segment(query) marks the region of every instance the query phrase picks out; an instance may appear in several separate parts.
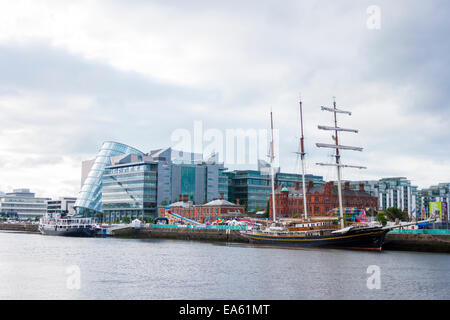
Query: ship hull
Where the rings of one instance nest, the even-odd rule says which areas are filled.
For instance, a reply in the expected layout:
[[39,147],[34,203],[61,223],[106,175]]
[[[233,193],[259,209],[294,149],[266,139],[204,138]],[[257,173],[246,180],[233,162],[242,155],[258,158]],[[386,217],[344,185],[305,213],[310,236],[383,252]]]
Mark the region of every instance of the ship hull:
[[90,228],[51,228],[42,228],[42,227],[38,230],[44,235],[60,236],[73,237],[92,237],[96,234],[97,230]]
[[341,234],[334,234],[311,236],[281,235],[273,235],[265,233],[243,233],[242,235],[248,239],[251,243],[287,246],[310,247],[340,248],[362,250],[370,250],[381,251],[383,246],[385,237],[388,231],[380,228],[379,229],[363,230],[356,230]]

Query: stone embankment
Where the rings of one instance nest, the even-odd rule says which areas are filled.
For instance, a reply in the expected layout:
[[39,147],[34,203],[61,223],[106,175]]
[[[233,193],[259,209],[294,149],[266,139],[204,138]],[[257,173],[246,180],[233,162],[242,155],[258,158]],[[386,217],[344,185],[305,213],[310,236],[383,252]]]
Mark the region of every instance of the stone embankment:
[[240,235],[239,230],[221,229],[216,229],[210,228],[206,229],[196,228],[164,228],[147,227],[140,229],[136,229],[128,228],[114,231],[114,237],[133,238],[145,239],[152,238],[177,239],[182,240],[198,240],[211,241],[234,242],[248,242],[248,240]]
[[433,252],[439,252],[450,253],[450,234],[432,234],[420,233],[414,234],[389,232],[386,236],[385,243],[383,247],[384,250],[395,250],[410,251]]
[[24,223],[0,223],[0,230],[16,231],[21,232],[27,232],[38,233],[38,224]]

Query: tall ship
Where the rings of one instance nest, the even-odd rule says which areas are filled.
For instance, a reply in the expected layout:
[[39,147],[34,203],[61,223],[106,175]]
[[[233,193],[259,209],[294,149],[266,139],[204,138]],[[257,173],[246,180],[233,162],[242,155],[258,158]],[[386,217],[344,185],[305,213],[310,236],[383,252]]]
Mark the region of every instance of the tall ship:
[[[325,219],[321,221],[308,216],[308,211],[305,178],[305,151],[304,144],[302,104],[301,98],[299,102],[300,110],[300,123],[301,133],[299,154],[301,158],[302,172],[303,217],[299,219],[292,219],[288,221],[277,220],[277,215],[275,197],[273,163],[274,157],[273,122],[272,112],[270,113],[271,123],[270,163],[271,163],[272,209],[273,221],[266,227],[259,230],[242,231],[241,234],[253,243],[289,246],[339,248],[381,251],[387,232],[396,227],[383,227],[379,222],[363,223],[353,223],[346,226],[345,223],[341,183],[341,168],[352,168],[365,169],[365,167],[342,164],[340,150],[363,151],[360,147],[345,146],[340,144],[338,134],[342,132],[358,133],[358,130],[338,127],[337,114],[351,115],[351,112],[338,109],[334,99],[332,108],[322,106],[321,110],[334,114],[334,126],[327,126],[319,125],[318,129],[333,132],[334,144],[317,143],[316,146],[320,148],[330,148],[335,150],[335,164],[316,163],[322,166],[334,166],[337,170],[337,188],[339,208],[334,210],[338,212],[339,217],[333,220]],[[402,227],[407,226],[403,223]]]
[[94,222],[91,218],[86,218],[74,216],[67,215],[62,213],[55,213],[53,214],[47,214],[40,219],[38,228],[41,234],[48,235],[62,236],[77,237],[91,237],[95,235],[100,229]]

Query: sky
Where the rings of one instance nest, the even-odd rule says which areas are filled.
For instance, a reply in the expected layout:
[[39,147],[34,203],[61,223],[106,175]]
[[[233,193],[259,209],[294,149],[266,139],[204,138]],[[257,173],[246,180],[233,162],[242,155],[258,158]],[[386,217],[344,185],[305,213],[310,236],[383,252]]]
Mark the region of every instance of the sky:
[[[449,3],[445,0],[416,1],[406,0],[390,1],[364,0],[316,1],[284,0],[213,1],[209,0],[47,1],[0,0],[0,191],[9,192],[16,188],[29,188],[40,197],[76,196],[80,188],[81,161],[94,158],[103,141],[120,141],[145,152],[175,145],[174,133],[183,130],[194,134],[194,126],[200,122],[204,131],[226,134],[227,130],[269,130],[271,110],[276,132],[276,157],[283,172],[296,172],[299,134],[299,95],[302,99],[307,172],[324,176],[325,180],[337,179],[332,167],[315,166],[316,162],[332,162],[331,152],[314,146],[316,142],[332,143],[331,133],[318,130],[317,125],[332,125],[332,114],[320,110],[320,106],[331,106],[335,96],[338,108],[351,111],[351,116],[339,115],[339,126],[359,129],[359,134],[345,133],[340,136],[340,143],[364,147],[364,152],[343,151],[342,163],[366,166],[367,170],[345,169],[342,178],[352,180],[369,180],[387,177],[406,177],[421,188],[450,180],[450,40]],[[229,169],[256,168],[253,163],[234,163],[224,163]]]

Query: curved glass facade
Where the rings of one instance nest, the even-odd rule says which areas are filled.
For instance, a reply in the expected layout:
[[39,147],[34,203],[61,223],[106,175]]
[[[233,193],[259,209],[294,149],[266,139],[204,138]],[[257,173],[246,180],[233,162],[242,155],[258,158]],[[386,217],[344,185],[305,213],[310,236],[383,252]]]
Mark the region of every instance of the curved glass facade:
[[111,165],[111,157],[127,154],[131,154],[144,155],[144,153],[134,148],[121,143],[109,141],[108,142],[104,142],[94,161],[93,165],[92,165],[80,191],[74,206],[78,215],[91,216],[98,212],[102,212],[102,179],[105,167]]

